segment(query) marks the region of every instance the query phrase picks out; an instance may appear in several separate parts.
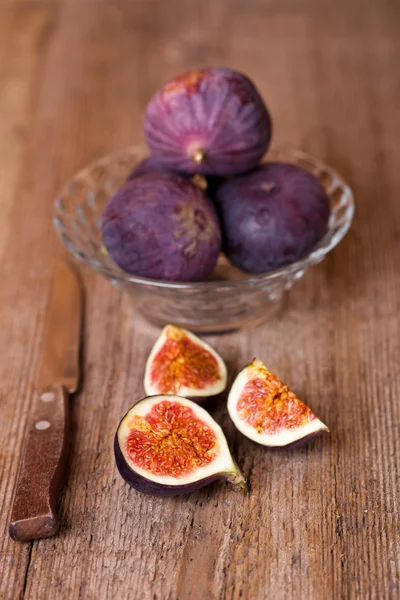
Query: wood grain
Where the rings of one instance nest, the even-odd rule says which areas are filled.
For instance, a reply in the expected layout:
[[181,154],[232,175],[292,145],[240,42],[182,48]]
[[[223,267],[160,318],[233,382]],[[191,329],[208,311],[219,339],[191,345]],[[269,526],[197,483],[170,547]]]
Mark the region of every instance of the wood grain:
[[[400,13],[396,2],[373,0],[329,3],[316,0],[228,1],[195,0],[79,1],[0,0],[0,397],[2,417],[0,448],[0,597],[4,599],[208,599],[282,600],[391,599],[400,596],[399,523],[400,253],[400,169],[400,71]],[[20,545],[7,536],[11,502],[41,350],[51,272],[51,255],[61,249],[51,228],[52,201],[66,178],[93,159],[143,139],[140,123],[146,101],[159,84],[182,69],[205,64],[225,64],[247,72],[258,84],[274,116],[275,135],[327,160],[347,177],[357,197],[355,225],[344,242],[290,292],[284,311],[274,320],[240,333],[209,338],[229,363],[231,377],[254,355],[262,359],[296,390],[331,429],[331,434],[300,450],[273,452],[257,446],[234,431],[222,400],[209,409],[225,430],[233,454],[251,483],[247,495],[218,483],[185,498],[157,499],[139,495],[122,482],[113,463],[112,441],[117,422],[134,400],[141,395],[144,360],[158,331],[135,316],[128,300],[99,276],[82,267],[87,296],[83,390],[72,401],[72,460],[61,506],[62,530],[58,537]]]

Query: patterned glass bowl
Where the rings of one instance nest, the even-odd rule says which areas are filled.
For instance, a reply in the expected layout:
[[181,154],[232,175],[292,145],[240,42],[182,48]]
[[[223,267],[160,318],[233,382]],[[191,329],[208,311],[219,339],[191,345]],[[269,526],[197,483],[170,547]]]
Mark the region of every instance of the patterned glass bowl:
[[330,197],[332,210],[327,234],[305,259],[269,273],[255,276],[244,273],[230,265],[222,254],[209,281],[189,283],[171,282],[148,279],[124,273],[108,256],[102,243],[100,226],[103,209],[110,196],[122,185],[133,165],[142,159],[147,153],[146,147],[135,146],[96,161],[75,175],[66,185],[61,195],[55,202],[54,226],[62,242],[73,255],[104,275],[114,284],[119,286],[132,297],[136,308],[151,321],[161,326],[170,322],[196,331],[213,332],[232,330],[262,321],[274,312],[284,292],[290,289],[296,280],[300,279],[311,265],[318,263],[342,240],[349,228],[354,214],[354,201],[352,191],[339,175],[326,165],[302,152],[275,142],[268,153],[268,160],[283,161],[298,165],[308,170],[318,177]]

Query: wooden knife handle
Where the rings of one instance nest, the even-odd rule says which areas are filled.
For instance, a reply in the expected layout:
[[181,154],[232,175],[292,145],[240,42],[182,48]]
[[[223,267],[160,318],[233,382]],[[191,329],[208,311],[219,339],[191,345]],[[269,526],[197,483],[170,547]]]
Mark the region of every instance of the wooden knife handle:
[[38,391],[34,402],[33,413],[33,418],[28,429],[22,461],[18,477],[14,499],[9,530],[11,537],[17,541],[24,541],[51,536],[57,533],[59,529],[59,520],[56,514],[56,509],[58,493],[64,481],[67,463],[69,440],[68,393],[62,385],[54,385]]

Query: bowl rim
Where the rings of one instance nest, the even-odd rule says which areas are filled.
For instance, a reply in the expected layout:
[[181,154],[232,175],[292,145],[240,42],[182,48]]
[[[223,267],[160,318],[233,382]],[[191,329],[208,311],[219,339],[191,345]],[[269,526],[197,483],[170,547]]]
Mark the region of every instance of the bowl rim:
[[[328,172],[340,185],[346,198],[346,218],[334,233],[329,226],[326,234],[311,251],[308,255],[300,260],[268,272],[259,274],[252,274],[242,279],[193,281],[189,282],[160,280],[138,276],[125,272],[115,264],[115,269],[87,256],[65,237],[59,216],[65,211],[62,195],[54,201],[55,214],[53,218],[53,225],[60,240],[75,258],[89,265],[97,271],[108,277],[114,282],[118,281],[154,287],[174,289],[195,289],[250,286],[278,279],[283,275],[298,272],[305,269],[310,265],[320,262],[346,235],[352,223],[355,212],[355,204],[353,191],[349,185],[337,171],[312,155],[296,148],[290,144],[275,139],[260,163],[268,162],[268,156],[271,149],[283,153],[311,164],[321,172]],[[84,178],[94,169],[106,163],[116,160],[129,152],[146,155],[147,149],[144,144],[135,144],[92,161],[69,178],[63,189],[66,190],[76,180]],[[272,158],[271,162],[279,162]],[[237,269],[245,274],[247,272]]]

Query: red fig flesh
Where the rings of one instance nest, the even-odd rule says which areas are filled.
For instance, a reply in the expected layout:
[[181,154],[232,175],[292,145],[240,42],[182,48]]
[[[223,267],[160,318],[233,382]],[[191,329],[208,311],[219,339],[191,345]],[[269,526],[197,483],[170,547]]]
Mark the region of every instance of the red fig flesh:
[[147,361],[144,382],[145,391],[148,395],[161,394],[176,394],[200,401],[220,393],[226,388],[227,372],[225,363],[216,351],[206,342],[187,330],[168,324],[163,330],[155,343]]
[[247,437],[263,445],[273,447],[280,447],[296,445],[315,437],[328,429],[304,403],[285,385],[274,374],[270,373],[264,364],[260,361],[255,359],[239,373],[231,389],[228,399],[228,411],[232,420],[238,429]]
[[225,437],[220,427],[204,409],[187,399],[173,395],[159,395],[144,398],[133,406],[122,420],[116,433],[114,447],[117,466],[121,475],[132,487],[144,493],[162,496],[171,496],[191,492],[217,479],[225,479],[241,487],[245,487],[245,481],[230,454]]
[[210,175],[229,175],[244,172],[256,166],[269,145],[271,129],[270,117],[261,97],[252,82],[242,74],[227,68],[210,68],[190,71],[166,83],[162,89],[154,95],[147,106],[145,118],[145,134],[152,154],[156,160],[167,165],[171,170]]

